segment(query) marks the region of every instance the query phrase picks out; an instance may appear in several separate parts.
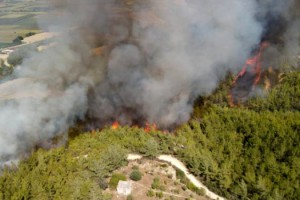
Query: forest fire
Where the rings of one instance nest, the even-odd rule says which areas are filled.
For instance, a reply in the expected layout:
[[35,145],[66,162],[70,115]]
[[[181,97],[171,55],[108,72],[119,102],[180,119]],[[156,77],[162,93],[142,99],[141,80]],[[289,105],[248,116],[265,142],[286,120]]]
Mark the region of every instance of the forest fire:
[[145,132],[147,132],[147,133],[153,130],[155,130],[153,131],[157,130],[157,125],[155,123],[151,124],[152,123],[146,123],[146,126],[144,128]]
[[269,46],[269,42],[262,42],[257,50],[254,51],[254,56],[246,60],[245,64],[242,69],[234,79],[233,82],[231,90],[229,96],[229,102],[231,106],[233,106],[243,102],[247,99],[251,92],[259,82],[261,78],[262,59],[262,55],[265,49]]
[[[149,123],[147,122],[144,126],[143,128],[146,133],[150,133],[149,132],[158,130],[157,125],[154,123]],[[111,125],[111,129],[114,130],[118,129],[121,125],[120,124],[118,121],[116,121]],[[131,127],[140,127],[135,125],[134,125]]]
[[[258,44],[263,41],[268,41],[271,45],[265,53],[267,43],[263,43],[246,63],[242,71],[237,75],[232,86],[230,96],[232,106],[243,102],[253,93],[253,89],[265,74],[270,81],[266,88],[271,87],[277,73],[260,72],[262,67],[276,66],[273,62],[265,65],[265,61],[280,59],[282,52],[291,55],[298,55],[299,39],[299,5],[292,0],[288,3],[277,0],[263,1],[229,1],[221,5],[219,1],[151,0],[147,1],[131,0],[114,1],[104,0],[82,1],[52,0],[54,5],[50,18],[40,21],[45,30],[56,30],[59,36],[54,38],[55,45],[41,52],[34,50],[25,55],[24,62],[17,67],[12,76],[4,80],[0,90],[2,98],[0,117],[1,127],[0,148],[0,164],[8,161],[17,159],[21,152],[28,151],[41,140],[48,140],[65,134],[70,127],[75,126],[78,121],[86,125],[85,129],[96,130],[109,126],[113,129],[117,129],[121,126],[138,126],[146,131],[159,130],[171,130],[189,121],[193,112],[194,104],[198,97],[208,96],[215,90],[228,73],[236,69],[236,64],[245,58],[236,55],[246,55]],[[264,58],[262,63],[262,53]]]
[[119,128],[120,125],[119,122],[116,121],[112,124],[111,129],[115,130]]

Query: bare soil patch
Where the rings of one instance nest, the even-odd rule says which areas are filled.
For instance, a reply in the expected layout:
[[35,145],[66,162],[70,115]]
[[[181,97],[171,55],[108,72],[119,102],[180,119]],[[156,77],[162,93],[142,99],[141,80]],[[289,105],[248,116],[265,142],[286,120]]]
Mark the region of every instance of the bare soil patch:
[[[155,160],[141,159],[142,160],[130,161],[128,166],[122,168],[116,171],[116,173],[122,173],[127,176],[127,180],[130,180],[129,176],[134,169],[138,169],[143,175],[141,180],[136,182],[132,181],[133,185],[132,192],[132,196],[134,200],[149,200],[158,199],[183,200],[188,199],[205,200],[209,200],[209,198],[197,194],[187,189],[186,186],[176,179],[176,170],[170,165],[166,163]],[[107,190],[106,192],[114,194],[112,200],[125,200],[128,198],[125,196],[119,196],[116,191]],[[159,189],[153,189],[152,186],[154,179],[159,179]],[[151,190],[154,196],[150,197],[149,194]]]

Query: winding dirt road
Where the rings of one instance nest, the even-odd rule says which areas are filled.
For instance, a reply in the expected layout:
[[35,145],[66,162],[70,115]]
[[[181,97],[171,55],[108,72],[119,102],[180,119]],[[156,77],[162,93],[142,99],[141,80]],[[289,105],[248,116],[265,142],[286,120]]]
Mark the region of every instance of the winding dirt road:
[[[206,194],[209,198],[214,199],[224,200],[226,199],[218,195],[211,191],[193,175],[188,172],[188,170],[184,164],[176,158],[170,155],[161,155],[156,158],[161,161],[166,162],[179,169],[184,172],[185,176],[198,188],[200,189],[202,188],[205,190]],[[129,154],[127,158],[128,161],[138,160],[144,158],[140,155],[136,154]]]

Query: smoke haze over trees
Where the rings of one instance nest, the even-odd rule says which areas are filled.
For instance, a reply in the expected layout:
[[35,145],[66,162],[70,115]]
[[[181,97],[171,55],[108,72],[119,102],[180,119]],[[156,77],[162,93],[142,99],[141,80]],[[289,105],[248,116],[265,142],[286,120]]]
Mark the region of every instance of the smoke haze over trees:
[[[69,141],[69,146],[46,151],[42,150],[36,152],[29,158],[21,162],[17,170],[6,169],[0,178],[0,199],[32,199],[53,198],[74,199],[78,198],[89,199],[97,198],[106,199],[103,192],[100,188],[100,184],[117,169],[125,164],[127,152],[134,152],[151,158],[158,154],[172,154],[185,163],[191,173],[202,178],[203,183],[219,195],[233,200],[248,199],[255,200],[280,199],[298,199],[300,192],[299,173],[300,159],[300,114],[299,110],[300,94],[300,72],[287,73],[283,81],[271,90],[269,98],[256,98],[251,101],[249,107],[231,108],[224,106],[224,102],[214,103],[209,99],[204,100],[208,106],[204,108],[205,112],[200,119],[196,117],[176,130],[173,134],[166,134],[156,130],[152,130],[146,133],[144,129],[133,127],[120,127],[116,129],[107,128],[99,132],[95,131],[81,135]],[[274,102],[274,98],[282,98],[283,109]]]
[[[209,95],[229,71],[237,72],[254,47],[260,43],[264,35],[272,42],[273,36],[281,41],[272,43],[274,51],[293,56],[299,54],[299,28],[298,1],[289,0],[284,2],[276,0],[259,1],[251,0],[242,1],[236,0],[215,1],[207,0],[188,0],[184,1],[166,0],[137,1],[133,4],[128,4],[124,1],[98,0],[78,1],[49,1],[60,15],[40,21],[41,27],[53,31],[62,32],[57,38],[56,45],[40,53],[32,52],[14,72],[13,77],[24,81],[27,85],[17,88],[27,91],[28,97],[1,103],[0,112],[0,159],[1,163],[18,158],[19,154],[32,148],[37,142],[46,140],[62,134],[79,119],[91,119],[90,127],[97,128],[116,120],[123,124],[131,125],[136,124],[142,125],[146,122],[155,123],[162,128],[169,128],[186,122],[190,117],[195,99],[200,95]],[[273,19],[281,18],[284,23],[283,31],[274,35],[267,34],[272,27]],[[91,50],[99,47],[104,47],[104,53],[99,56],[92,55]],[[1,89],[3,92],[16,87],[10,82],[5,82]]]

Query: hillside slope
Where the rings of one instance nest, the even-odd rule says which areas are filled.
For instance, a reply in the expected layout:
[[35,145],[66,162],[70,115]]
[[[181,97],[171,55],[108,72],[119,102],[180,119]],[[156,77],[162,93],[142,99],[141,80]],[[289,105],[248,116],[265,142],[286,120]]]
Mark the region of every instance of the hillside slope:
[[143,129],[127,127],[120,127],[114,130],[109,128],[80,135],[70,140],[67,146],[48,151],[39,150],[11,170],[5,169],[0,179],[0,199],[106,199],[99,185],[102,179],[110,176],[111,172],[122,166],[127,165],[126,156],[128,152],[135,152],[152,158],[160,153],[172,154],[184,162],[192,173],[200,178],[213,191],[229,199],[297,199],[300,195],[299,174],[300,162],[300,114],[299,109],[300,95],[299,84],[300,72],[294,72],[286,75],[282,83],[271,90],[268,97],[262,99],[258,98],[250,101],[248,107],[231,108],[207,103],[201,119],[195,118],[171,134],[153,130],[147,133]]

